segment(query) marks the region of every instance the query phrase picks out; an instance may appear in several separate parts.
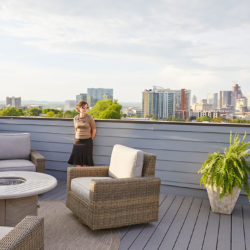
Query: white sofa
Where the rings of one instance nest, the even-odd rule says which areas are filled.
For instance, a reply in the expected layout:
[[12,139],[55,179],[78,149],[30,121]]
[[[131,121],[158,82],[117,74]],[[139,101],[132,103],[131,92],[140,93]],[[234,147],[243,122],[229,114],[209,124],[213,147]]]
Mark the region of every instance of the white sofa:
[[45,158],[41,154],[36,151],[31,151],[30,134],[28,133],[17,133],[13,134],[5,133],[0,133],[0,171],[28,171],[45,172]]

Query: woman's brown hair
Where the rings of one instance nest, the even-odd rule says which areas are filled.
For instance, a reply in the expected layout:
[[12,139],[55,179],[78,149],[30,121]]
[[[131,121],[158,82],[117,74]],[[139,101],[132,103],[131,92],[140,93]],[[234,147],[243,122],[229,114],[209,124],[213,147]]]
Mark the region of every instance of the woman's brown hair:
[[88,103],[84,101],[81,101],[77,103],[76,106],[76,111],[79,112],[80,112],[80,108],[86,106],[84,105],[88,105]]

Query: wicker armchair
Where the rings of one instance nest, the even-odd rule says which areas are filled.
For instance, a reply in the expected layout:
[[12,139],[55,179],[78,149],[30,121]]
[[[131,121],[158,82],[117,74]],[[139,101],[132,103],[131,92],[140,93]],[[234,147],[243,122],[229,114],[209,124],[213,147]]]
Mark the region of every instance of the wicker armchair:
[[[121,178],[101,179],[95,180],[95,177],[107,177],[109,168],[108,166],[98,167],[85,167],[81,168],[77,167],[69,167],[67,173],[67,191],[66,206],[79,218],[82,223],[87,225],[93,230],[100,229],[121,227],[135,224],[146,223],[158,220],[159,196],[161,179],[154,177],[156,157],[155,155],[144,152],[144,156],[142,173],[142,177],[128,178]],[[90,189],[89,200],[84,199],[71,190],[71,180],[78,177],[93,177],[90,183]]]
[[[45,219],[34,216],[27,216],[4,236],[0,240],[0,250],[43,250],[44,248],[44,220]],[[0,229],[1,231],[1,226]]]

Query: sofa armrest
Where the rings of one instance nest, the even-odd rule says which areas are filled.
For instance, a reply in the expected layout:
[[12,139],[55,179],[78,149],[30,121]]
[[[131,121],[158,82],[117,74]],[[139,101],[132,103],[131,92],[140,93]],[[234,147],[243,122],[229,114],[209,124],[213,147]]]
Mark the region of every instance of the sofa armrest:
[[44,219],[36,216],[26,216],[23,220],[16,225],[11,231],[0,240],[0,249],[13,249],[17,250],[22,249],[29,250],[40,249],[44,249]]
[[89,176],[98,177],[102,177],[100,176],[106,177],[108,176],[108,172],[109,166],[96,166],[92,167],[68,167],[67,170],[67,191],[71,190],[70,189],[71,181],[73,178],[82,177],[91,177]]
[[135,202],[139,199],[149,199],[149,197],[159,199],[161,179],[154,177],[140,177],[136,178],[124,178],[116,179],[92,180],[90,186],[90,202],[104,201],[102,202],[107,203],[114,201],[115,202],[119,201],[124,202],[125,205],[128,200],[134,200]]
[[30,157],[31,161],[35,164],[36,168],[36,172],[40,172],[44,173],[45,171],[45,157],[41,155],[38,151],[31,150],[31,154]]

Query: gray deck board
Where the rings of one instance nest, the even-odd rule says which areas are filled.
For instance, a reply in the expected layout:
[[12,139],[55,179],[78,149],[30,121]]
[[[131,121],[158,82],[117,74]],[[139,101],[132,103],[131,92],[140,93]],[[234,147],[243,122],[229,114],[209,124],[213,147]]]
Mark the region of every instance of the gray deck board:
[[156,229],[154,233],[148,242],[144,249],[149,250],[158,249],[158,247],[162,241],[163,238],[167,232],[171,225],[184,199],[184,197],[176,197],[171,206]]
[[225,215],[221,214],[220,217],[219,233],[218,236],[217,250],[227,250],[231,248],[231,215]]
[[[160,194],[159,220],[157,222],[120,228],[121,240],[119,250],[161,249],[167,249],[184,250],[188,249],[201,250],[209,249],[226,250],[238,250],[245,249],[250,250],[250,205],[243,205],[237,204],[232,215],[221,215],[210,212],[210,208],[209,201],[205,199],[193,198],[191,197],[187,198],[170,194],[168,195]],[[46,193],[39,196],[39,200],[65,200],[66,194],[66,181],[58,181],[57,187]]]
[[216,250],[217,246],[217,242],[218,232],[219,227],[220,215],[212,212],[213,211],[210,211],[209,218],[207,226],[206,233],[204,241],[203,248],[205,250]]
[[210,207],[208,200],[203,200],[202,204],[197,220],[193,233],[191,239],[188,249],[191,250],[193,250],[202,249],[204,237],[205,237],[206,230]]
[[190,241],[192,234],[197,218],[201,206],[202,200],[200,199],[194,199],[190,209],[187,215],[187,217],[182,228],[175,245],[174,248],[176,250],[186,250]]
[[188,198],[185,198],[170,228],[164,238],[159,248],[160,250],[164,250],[164,249],[168,250],[172,250],[175,244],[177,238],[179,234],[190,208],[192,202],[192,198],[190,197],[186,197]]
[[161,204],[159,209],[159,213],[158,220],[157,222],[150,223],[146,225],[140,234],[132,244],[129,249],[132,250],[136,250],[143,249],[144,247],[150,239],[153,234],[162,220],[164,216],[168,210],[172,203],[175,197],[176,196],[170,195],[169,194]]
[[236,205],[232,214],[232,250],[245,250],[245,241],[244,232],[243,221],[242,210],[242,206],[238,205]]
[[144,227],[143,223],[142,225],[136,225],[131,228],[122,239],[121,243],[120,244],[120,248],[118,249],[122,250],[126,250],[129,249],[129,248],[134,241],[143,229]]
[[244,225],[245,235],[246,249],[249,250],[250,250],[250,206],[245,206],[247,205],[243,206],[243,211]]

